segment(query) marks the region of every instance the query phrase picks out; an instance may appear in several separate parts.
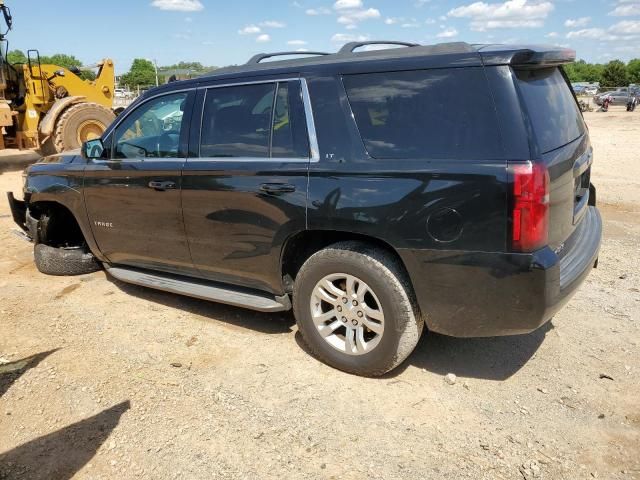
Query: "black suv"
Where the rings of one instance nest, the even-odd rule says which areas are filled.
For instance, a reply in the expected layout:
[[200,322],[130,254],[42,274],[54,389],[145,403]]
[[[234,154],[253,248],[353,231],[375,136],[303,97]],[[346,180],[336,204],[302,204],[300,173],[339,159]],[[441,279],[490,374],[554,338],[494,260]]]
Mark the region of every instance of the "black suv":
[[264,61],[279,54],[258,54],[245,65],[222,69],[201,78],[173,83],[148,91],[117,118],[100,139],[88,141],[80,152],[45,158],[26,171],[23,203],[8,195],[15,220],[35,244],[35,260],[41,272],[53,274],[83,273],[104,265],[110,275],[126,282],[267,312],[293,309],[299,329],[311,352],[333,367],[363,375],[382,375],[402,362],[414,349],[425,325],[431,331],[462,337],[520,334],[536,330],[557,312],[597,263],[602,230],[590,177],[592,151],[586,127],[561,65],[574,60],[574,51],[556,48],[453,43],[425,46],[410,44],[387,50],[353,52],[370,42],[346,44],[338,53],[305,52],[306,58]]

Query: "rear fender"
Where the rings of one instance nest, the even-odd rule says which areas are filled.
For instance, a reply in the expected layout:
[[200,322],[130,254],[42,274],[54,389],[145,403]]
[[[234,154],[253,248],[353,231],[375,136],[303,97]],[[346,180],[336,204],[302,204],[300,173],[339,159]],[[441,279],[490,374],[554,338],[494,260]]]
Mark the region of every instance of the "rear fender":
[[56,121],[65,108],[73,104],[79,103],[87,99],[85,96],[71,96],[60,99],[58,99],[47,113],[40,124],[40,132],[43,136],[48,137],[53,133]]

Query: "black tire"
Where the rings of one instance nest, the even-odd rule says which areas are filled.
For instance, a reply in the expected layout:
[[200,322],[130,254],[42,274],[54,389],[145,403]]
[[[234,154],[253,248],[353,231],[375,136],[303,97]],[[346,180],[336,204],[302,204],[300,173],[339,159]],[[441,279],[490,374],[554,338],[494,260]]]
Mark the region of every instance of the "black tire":
[[96,138],[102,134],[115,118],[115,114],[109,109],[98,104],[85,102],[72,105],[64,110],[56,122],[55,128],[52,134],[47,141],[42,144],[41,151],[44,155],[49,155],[69,150],[80,148],[82,143],[91,138]]
[[80,247],[70,248],[57,248],[40,243],[35,245],[34,252],[35,265],[40,272],[48,275],[65,276],[78,275],[91,273],[101,269],[101,265],[91,253]]
[[[416,303],[411,285],[403,268],[393,256],[377,248],[358,242],[341,242],[330,246],[312,255],[303,265],[297,275],[294,288],[294,311],[297,324],[303,340],[313,355],[328,365],[346,372],[370,377],[383,375],[403,362],[415,348],[423,331],[424,321]],[[343,273],[356,276],[368,285],[377,295],[384,313],[384,331],[379,343],[370,352],[359,355],[350,355],[331,346],[320,334],[313,321],[310,304],[315,286],[323,277],[337,273]]]

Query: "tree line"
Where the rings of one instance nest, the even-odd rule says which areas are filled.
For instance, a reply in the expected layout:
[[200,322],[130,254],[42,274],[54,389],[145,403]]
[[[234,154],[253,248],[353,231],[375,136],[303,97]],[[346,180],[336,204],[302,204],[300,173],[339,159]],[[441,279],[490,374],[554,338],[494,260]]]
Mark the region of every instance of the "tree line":
[[[583,82],[598,83],[603,87],[615,87],[626,86],[632,83],[640,85],[640,59],[636,58],[626,63],[619,60],[613,60],[605,64],[589,63],[583,60],[579,60],[564,67],[570,82]],[[120,77],[120,84],[133,88],[154,86],[156,82],[156,67],[149,59],[137,58],[132,61],[131,69]],[[203,65],[199,62],[180,62],[173,65],[158,66],[158,83],[163,84],[168,80],[172,73],[176,71],[188,73],[188,76],[198,76],[213,70],[217,67]],[[50,56],[41,56],[40,59],[43,64],[54,64],[68,69],[75,67],[82,69],[85,65],[78,59],[72,55],[58,53]],[[12,64],[17,63],[27,63],[27,56],[20,50],[13,50],[7,53],[8,62]],[[81,70],[81,77],[90,80],[95,79],[95,73],[90,70]]]
[[596,64],[588,63],[583,60],[579,60],[574,63],[564,66],[566,72],[568,77],[571,82],[582,82],[599,83],[601,87],[617,87],[626,86],[632,83],[636,84],[640,84],[640,59],[633,59],[626,64],[619,60],[613,60],[605,64]]
[[[150,60],[138,58],[133,60],[130,70],[120,77],[120,84],[128,86],[130,88],[145,87],[155,85],[156,81],[156,67]],[[176,64],[157,67],[158,83],[162,84],[167,82],[171,76],[175,75],[182,78],[186,76],[192,77],[201,75],[215,69],[216,67],[203,66],[200,62],[180,62]]]
[[[43,55],[39,57],[41,64],[50,64],[55,65],[69,69],[76,67],[80,69],[84,68],[83,64],[79,59],[72,55],[58,53],[50,56]],[[22,64],[29,62],[27,56],[22,50],[10,50],[7,55],[7,59],[8,63],[13,64],[19,63]],[[80,77],[89,80],[93,80],[97,77],[92,70],[88,69],[80,71]],[[32,61],[38,60],[32,56]]]
[[[129,71],[120,77],[120,84],[125,85],[131,88],[155,86],[156,80],[156,70],[154,65],[150,60],[138,58],[134,60]],[[96,75],[92,70],[88,69],[82,70],[87,67],[77,58],[73,55],[63,54],[58,53],[49,56],[43,55],[39,57],[42,64],[51,64],[70,69],[77,67],[80,71],[80,77],[84,79],[94,80]],[[174,65],[158,66],[158,80],[160,84],[166,83],[172,71],[181,71],[188,72],[192,76],[198,76],[217,68],[204,66],[199,62],[180,62]],[[23,51],[15,49],[8,52],[7,57],[8,64],[25,64],[28,60],[27,56]],[[36,60],[33,56],[31,60]]]

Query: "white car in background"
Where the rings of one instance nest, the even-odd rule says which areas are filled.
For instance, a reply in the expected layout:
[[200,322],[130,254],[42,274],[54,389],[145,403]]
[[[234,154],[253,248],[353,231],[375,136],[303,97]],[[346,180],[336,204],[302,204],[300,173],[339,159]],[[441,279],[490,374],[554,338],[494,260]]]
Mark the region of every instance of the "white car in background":
[[132,96],[132,92],[123,88],[115,88],[114,91],[114,96],[117,98],[129,98]]

